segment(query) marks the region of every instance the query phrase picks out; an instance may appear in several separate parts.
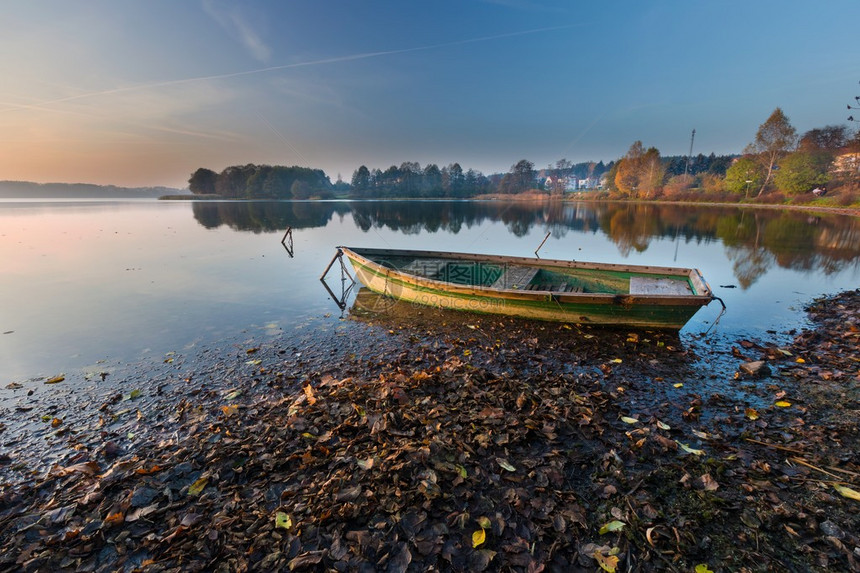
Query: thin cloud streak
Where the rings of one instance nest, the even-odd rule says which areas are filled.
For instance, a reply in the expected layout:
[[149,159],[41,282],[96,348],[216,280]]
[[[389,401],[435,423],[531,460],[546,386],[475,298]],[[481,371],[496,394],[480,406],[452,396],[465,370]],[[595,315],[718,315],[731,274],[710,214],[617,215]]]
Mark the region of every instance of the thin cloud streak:
[[205,12],[232,36],[236,37],[248,50],[254,58],[262,62],[268,61],[271,55],[271,50],[253,28],[239,12],[239,8],[231,5],[230,9],[223,9],[217,6],[214,1],[208,0],[203,2],[203,8]]
[[22,109],[43,109],[47,106],[91,98],[156,88],[173,86],[192,83],[234,78],[290,69],[339,63],[431,50],[442,48],[483,42],[573,28],[575,25],[562,25],[494,35],[401,49],[362,53],[280,65],[228,73],[171,80],[121,87],[86,93],[29,104],[6,104],[6,108],[0,110],[0,114]]

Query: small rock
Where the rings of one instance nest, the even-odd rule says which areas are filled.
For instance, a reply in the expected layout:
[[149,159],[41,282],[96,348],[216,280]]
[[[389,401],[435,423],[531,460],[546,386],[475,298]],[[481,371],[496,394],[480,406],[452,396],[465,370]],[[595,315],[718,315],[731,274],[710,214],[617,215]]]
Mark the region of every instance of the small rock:
[[131,507],[143,507],[150,504],[153,499],[160,493],[156,490],[145,486],[135,488],[132,494],[131,501]]
[[754,529],[758,529],[761,525],[761,521],[757,515],[753,510],[749,509],[745,509],[742,513],[740,518],[742,522],[747,526]]
[[46,513],[45,516],[50,524],[64,524],[74,513],[77,507],[76,503],[69,505],[52,510]]
[[845,538],[845,533],[841,528],[831,521],[828,520],[821,523],[819,527],[824,534],[830,537],[833,537],[840,540]]
[[101,453],[107,458],[111,459],[116,457],[125,452],[123,450],[115,441],[111,440],[104,444]]
[[260,568],[264,570],[268,570],[272,569],[277,562],[282,556],[282,552],[276,551],[266,556],[259,565]]
[[355,500],[361,495],[362,491],[362,487],[360,485],[356,485],[345,488],[341,490],[335,494],[335,501],[342,502],[350,502]]
[[765,376],[770,374],[770,369],[765,361],[753,361],[744,363],[739,366],[739,370],[742,374],[753,377]]
[[187,474],[193,471],[193,467],[191,463],[186,461],[178,464],[173,468],[173,473],[177,476],[182,476]]

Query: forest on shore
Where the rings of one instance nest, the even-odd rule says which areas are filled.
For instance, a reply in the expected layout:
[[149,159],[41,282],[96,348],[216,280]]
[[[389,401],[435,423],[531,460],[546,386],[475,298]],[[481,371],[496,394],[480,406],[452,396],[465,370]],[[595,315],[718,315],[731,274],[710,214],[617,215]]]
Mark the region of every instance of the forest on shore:
[[833,125],[812,129],[800,135],[779,107],[758,128],[754,140],[739,154],[728,155],[662,156],[657,148],[635,141],[624,156],[608,162],[594,161],[575,163],[563,158],[539,170],[533,162],[523,159],[512,165],[508,172],[486,175],[472,168],[464,169],[458,161],[445,166],[407,161],[384,169],[359,166],[348,183],[339,178],[334,184],[323,170],[297,166],[244,165],[227,167],[219,173],[207,168],[198,168],[189,178],[189,189],[194,195],[232,199],[316,199],[443,198],[460,199],[493,196],[538,196],[616,199],[692,201],[699,202],[808,203],[836,206],[860,206],[860,130],[851,131],[846,125]]

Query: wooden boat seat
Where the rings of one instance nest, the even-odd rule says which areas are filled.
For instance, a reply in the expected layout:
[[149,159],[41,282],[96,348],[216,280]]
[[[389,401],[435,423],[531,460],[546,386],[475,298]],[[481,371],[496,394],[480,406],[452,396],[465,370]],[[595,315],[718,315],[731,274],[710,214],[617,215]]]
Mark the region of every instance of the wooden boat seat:
[[498,289],[527,289],[529,284],[537,273],[539,269],[533,267],[519,266],[509,266],[495,282],[491,286],[491,288]]
[[630,294],[647,295],[689,295],[693,294],[687,281],[676,280],[664,278],[656,278],[635,276],[630,278]]

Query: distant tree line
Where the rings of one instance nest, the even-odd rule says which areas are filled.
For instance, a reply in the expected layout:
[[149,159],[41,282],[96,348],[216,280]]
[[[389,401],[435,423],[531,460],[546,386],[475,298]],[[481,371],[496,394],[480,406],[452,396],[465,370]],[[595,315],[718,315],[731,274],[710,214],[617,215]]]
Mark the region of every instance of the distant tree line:
[[669,178],[686,174],[696,176],[707,173],[725,176],[726,172],[738,155],[723,155],[717,156],[713,152],[707,156],[701,153],[694,156],[669,156],[661,157],[665,167],[666,178]]
[[212,195],[226,198],[247,199],[292,199],[325,198],[347,195],[352,198],[468,198],[486,194],[515,194],[539,188],[547,177],[559,178],[598,178],[607,170],[602,161],[573,164],[565,159],[559,160],[555,166],[542,171],[536,171],[532,162],[523,159],[514,164],[508,173],[487,176],[474,169],[465,170],[456,162],[441,168],[432,163],[423,167],[417,162],[404,162],[399,166],[393,165],[383,171],[377,168],[371,169],[363,165],[355,171],[349,184],[339,180],[333,185],[323,170],[294,166],[290,167],[248,164],[243,166],[229,166],[219,173],[207,168],[198,168],[189,179],[189,190],[196,195]]
[[441,168],[434,164],[429,164],[422,168],[418,162],[405,162],[398,166],[392,165],[384,171],[378,168],[372,169],[362,165],[353,174],[350,187],[350,197],[357,198],[466,198],[489,194],[516,194],[536,189],[544,189],[543,184],[546,180],[565,181],[575,178],[579,180],[593,178],[596,182],[607,169],[603,162],[586,162],[574,164],[565,159],[558,160],[555,165],[541,171],[536,170],[533,162],[523,159],[512,166],[509,172],[486,176],[479,171],[472,169],[465,170],[456,162]]
[[199,168],[189,178],[189,190],[195,195],[217,195],[221,197],[235,199],[291,199],[330,198],[334,196],[333,191],[334,187],[328,177],[322,170],[296,166],[291,167],[247,164],[243,166],[231,166],[218,173],[206,168]]
[[422,168],[418,162],[403,162],[399,167],[394,165],[385,170],[368,168],[362,164],[353,174],[349,193],[352,198],[466,198],[488,192],[491,181],[480,172],[473,169],[463,170],[459,163],[453,163],[440,169],[437,164],[429,164]]
[[765,196],[776,202],[787,196],[803,196],[816,189],[815,195],[827,194],[826,185],[833,184],[842,194],[841,201],[848,205],[860,195],[860,131],[852,132],[845,126],[833,125],[812,129],[799,137],[784,112],[778,107],[759,128],[754,139],[744,150],[743,155],[661,156],[658,149],[634,142],[624,156],[607,164],[592,161],[574,164],[564,158],[538,171],[530,160],[523,159],[514,164],[508,172],[486,176],[475,169],[464,169],[456,162],[443,167],[431,163],[423,167],[417,162],[406,162],[383,169],[359,166],[348,184],[339,179],[334,186],[322,170],[295,166],[289,167],[261,165],[230,166],[219,173],[203,168],[196,170],[188,181],[191,193],[235,198],[287,199],[330,198],[336,195],[357,198],[467,198],[488,194],[512,195],[537,190],[559,195],[581,187],[605,190],[610,197],[640,199],[740,200]]

